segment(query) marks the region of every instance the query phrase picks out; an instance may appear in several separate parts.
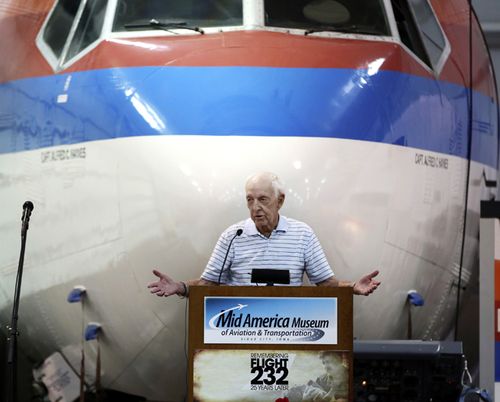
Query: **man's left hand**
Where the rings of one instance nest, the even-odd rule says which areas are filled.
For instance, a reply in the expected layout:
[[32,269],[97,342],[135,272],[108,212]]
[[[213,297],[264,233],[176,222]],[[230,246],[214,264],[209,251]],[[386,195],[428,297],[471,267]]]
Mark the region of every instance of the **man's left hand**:
[[377,289],[381,282],[374,279],[373,278],[378,275],[379,271],[376,270],[364,276],[354,283],[353,288],[353,293],[359,295],[370,295],[373,291]]

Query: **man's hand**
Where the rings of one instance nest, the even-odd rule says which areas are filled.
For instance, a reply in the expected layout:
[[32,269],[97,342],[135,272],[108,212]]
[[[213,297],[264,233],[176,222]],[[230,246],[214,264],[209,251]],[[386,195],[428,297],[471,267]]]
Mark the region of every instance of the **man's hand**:
[[310,379],[303,393],[302,400],[304,402],[329,402],[331,399],[326,391],[318,384]]
[[175,281],[167,275],[160,272],[154,269],[152,273],[160,279],[158,281],[152,282],[147,286],[150,288],[150,292],[160,297],[167,297],[175,294],[184,295],[184,286],[179,282]]
[[364,276],[354,283],[353,290],[354,294],[361,295],[370,295],[373,291],[377,289],[381,282],[374,279],[373,278],[378,275],[379,271],[376,270]]

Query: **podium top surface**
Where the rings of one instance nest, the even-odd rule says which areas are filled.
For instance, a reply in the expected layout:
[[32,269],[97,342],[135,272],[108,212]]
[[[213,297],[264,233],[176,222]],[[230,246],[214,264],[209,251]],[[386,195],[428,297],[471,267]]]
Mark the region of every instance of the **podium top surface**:
[[199,295],[210,296],[225,296],[272,297],[333,297],[352,298],[353,292],[351,287],[331,287],[309,286],[223,286],[190,286],[190,299]]

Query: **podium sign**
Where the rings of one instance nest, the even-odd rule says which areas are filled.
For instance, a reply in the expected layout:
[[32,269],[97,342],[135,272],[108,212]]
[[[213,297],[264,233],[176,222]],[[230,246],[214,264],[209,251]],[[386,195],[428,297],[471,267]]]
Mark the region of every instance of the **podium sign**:
[[198,287],[190,288],[189,313],[190,401],[208,402],[275,401],[289,401],[342,399],[346,401],[352,401],[352,288],[300,287]]
[[252,297],[205,297],[204,340],[205,344],[235,344],[239,343],[254,344],[337,344],[337,297],[328,298]]

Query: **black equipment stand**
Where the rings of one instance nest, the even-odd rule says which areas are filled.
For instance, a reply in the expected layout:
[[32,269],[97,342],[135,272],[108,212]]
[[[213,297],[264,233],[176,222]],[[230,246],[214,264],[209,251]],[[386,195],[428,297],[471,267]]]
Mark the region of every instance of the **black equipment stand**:
[[29,221],[31,213],[34,207],[32,202],[26,201],[23,206],[23,214],[21,219],[22,223],[21,236],[21,248],[17,274],[15,288],[11,322],[10,326],[7,327],[8,331],[8,336],[7,340],[8,344],[7,359],[7,402],[17,402],[17,337],[19,334],[17,328],[18,315],[20,294],[22,278],[27,233],[29,225]]

